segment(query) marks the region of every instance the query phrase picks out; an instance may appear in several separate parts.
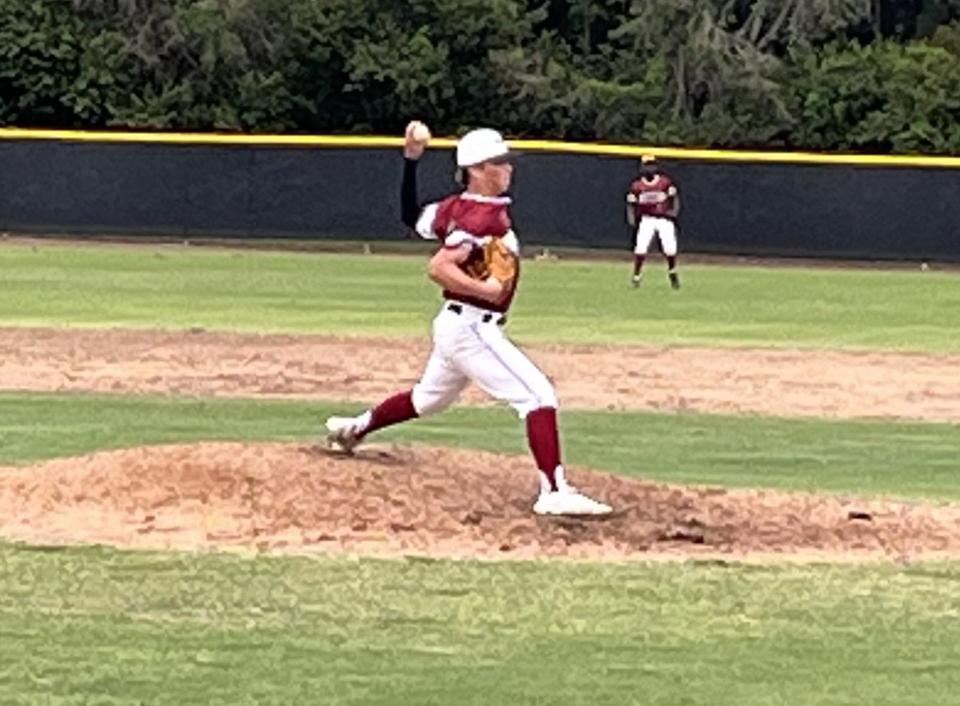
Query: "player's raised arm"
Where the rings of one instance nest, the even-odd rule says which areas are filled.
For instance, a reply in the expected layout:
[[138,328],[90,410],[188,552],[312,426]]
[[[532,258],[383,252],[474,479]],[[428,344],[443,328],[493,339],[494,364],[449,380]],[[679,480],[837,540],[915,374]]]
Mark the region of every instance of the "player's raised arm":
[[414,120],[406,126],[403,152],[404,156],[404,169],[401,187],[401,221],[411,229],[416,229],[418,219],[421,213],[421,206],[419,202],[417,182],[417,168],[422,155],[430,138],[430,131],[424,123]]

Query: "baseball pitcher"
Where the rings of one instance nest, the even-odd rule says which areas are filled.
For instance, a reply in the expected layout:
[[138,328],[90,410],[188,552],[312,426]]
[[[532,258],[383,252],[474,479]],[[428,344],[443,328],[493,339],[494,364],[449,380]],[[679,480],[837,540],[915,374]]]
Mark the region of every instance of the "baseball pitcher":
[[562,462],[557,420],[557,396],[551,383],[535,364],[507,338],[503,329],[520,274],[520,247],[510,216],[511,199],[504,195],[510,186],[513,170],[510,149],[499,132],[488,128],[474,129],[457,142],[456,163],[463,188],[436,202],[421,206],[418,198],[417,168],[429,137],[427,127],[415,120],[408,125],[405,136],[403,177],[401,185],[401,218],[424,239],[437,241],[438,246],[429,263],[428,275],[442,290],[443,303],[433,322],[433,348],[419,382],[410,390],[398,393],[356,417],[330,417],[326,423],[329,444],[350,453],[367,435],[388,426],[442,411],[454,403],[471,380],[496,399],[509,403],[525,423],[528,442],[539,472],[540,492],[532,510],[543,515],[597,515],[610,513],[612,508],[577,491],[567,482]]

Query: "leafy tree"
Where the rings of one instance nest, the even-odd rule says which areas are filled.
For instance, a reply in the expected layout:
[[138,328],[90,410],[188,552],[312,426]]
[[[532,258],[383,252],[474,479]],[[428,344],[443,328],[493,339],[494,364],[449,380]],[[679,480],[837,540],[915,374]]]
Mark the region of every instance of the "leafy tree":
[[529,12],[516,0],[412,0],[404,4],[386,0],[297,0],[294,12],[294,53],[286,71],[292,85],[300,87],[299,124],[310,129],[396,131],[410,115],[417,115],[446,131],[493,120],[492,112],[499,109],[499,77],[491,57],[495,52],[525,44],[532,34],[532,24],[542,18],[542,11]]
[[866,46],[855,44],[830,46],[820,55],[810,54],[788,84],[794,95],[800,120],[794,136],[795,144],[820,149],[862,149],[885,152],[960,152],[960,55],[928,42],[915,42],[905,46],[889,40]]
[[68,2],[0,0],[0,121],[29,126],[54,126],[71,125],[77,118],[96,123],[108,110],[104,103],[112,82],[109,40],[93,41],[79,17],[75,16]]
[[110,123],[127,126],[236,129],[283,129],[293,126],[287,115],[292,101],[284,77],[277,67],[287,49],[284,33],[289,29],[286,2],[275,0],[74,0],[74,5],[88,23],[98,24],[120,44],[118,74],[127,80],[128,98],[113,108]]
[[516,135],[729,146],[960,151],[956,134],[960,39],[960,0],[410,0],[402,4],[391,0],[0,0],[0,122],[24,125],[334,132],[396,132],[413,115],[429,121],[440,132],[450,133],[491,122]]
[[574,68],[568,56],[569,49],[552,37],[544,36],[529,50],[518,48],[495,53],[494,61],[501,79],[501,104],[512,107],[508,115],[515,132],[526,135],[578,139],[641,139],[652,130],[663,130],[663,125],[658,121],[657,107],[664,101],[665,63],[662,59],[652,59],[625,80],[594,78]]
[[960,0],[924,0],[921,10],[916,18],[916,34],[920,37],[928,37],[936,33],[938,29],[960,19]]

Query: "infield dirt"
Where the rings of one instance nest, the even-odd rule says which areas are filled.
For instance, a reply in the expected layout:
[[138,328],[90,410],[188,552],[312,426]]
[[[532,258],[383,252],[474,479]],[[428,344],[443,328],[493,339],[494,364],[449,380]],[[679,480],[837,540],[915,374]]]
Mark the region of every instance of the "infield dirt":
[[[524,345],[524,349],[552,378],[564,407],[581,409],[686,411],[830,418],[889,418],[960,422],[960,355],[942,355],[843,351],[685,347]],[[373,402],[417,381],[429,352],[429,342],[425,339],[385,339],[197,332],[0,328],[0,388],[14,390],[323,398]],[[489,399],[473,387],[462,398],[467,404],[490,404]]]
[[960,555],[960,506],[855,500],[811,494],[664,485],[578,468],[570,468],[571,479],[592,495],[610,501],[619,511],[610,519],[540,518],[530,512],[537,482],[526,457],[449,449],[374,445],[348,457],[308,445],[214,443],[146,447],[51,461],[24,468],[0,468],[0,535],[32,543],[103,543],[125,547],[186,550],[248,548],[274,552],[345,552],[383,555],[412,554],[454,557],[528,558],[536,556],[620,559],[666,555],[741,558],[754,556],[819,559],[905,558]]
[[[104,543],[118,546],[163,549],[250,548],[275,552],[337,552],[484,557],[566,556],[587,558],[712,557],[834,560],[879,557],[960,556],[960,504],[865,501],[810,494],[662,485],[580,468],[569,470],[575,483],[619,509],[607,520],[537,518],[530,512],[537,483],[528,457],[416,446],[370,446],[351,458],[305,444],[198,444],[138,448],[50,461],[23,468],[0,468],[0,536],[35,543]],[[531,356],[553,375],[562,399],[570,407],[602,409],[652,409],[826,417],[883,417],[960,422],[960,356],[788,350],[573,346],[528,346]],[[416,381],[427,350],[423,341],[189,332],[103,331],[0,328],[0,378],[4,389],[238,396],[374,399]],[[469,392],[464,403],[487,404],[478,391]]]

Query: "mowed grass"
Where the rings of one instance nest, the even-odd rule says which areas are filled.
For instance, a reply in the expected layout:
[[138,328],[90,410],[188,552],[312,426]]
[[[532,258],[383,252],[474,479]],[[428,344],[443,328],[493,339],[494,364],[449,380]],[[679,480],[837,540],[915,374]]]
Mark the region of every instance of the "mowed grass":
[[0,702],[5,705],[220,706],[527,704],[683,706],[953,706],[960,691],[960,567],[955,565],[757,566],[703,562],[656,564],[590,564],[566,562],[470,562],[333,558],[321,559],[119,552],[102,548],[55,549],[0,544]]
[[[472,562],[138,553],[99,548],[30,547],[0,543],[0,705],[425,704],[902,705],[954,705],[960,692],[960,564],[818,566],[675,563]],[[0,325],[115,326],[425,336],[438,299],[420,258],[208,250],[177,247],[1,246],[0,251]],[[956,274],[684,266],[684,290],[670,292],[655,257],[643,290],[628,290],[626,263],[525,262],[522,290],[510,324],[512,336],[529,341],[851,347],[959,351],[960,295]],[[958,498],[956,425],[564,411],[561,418],[568,460],[577,464],[671,481],[827,490],[871,495]],[[150,443],[210,440],[311,440],[328,412],[360,409],[351,403],[0,393],[0,465]],[[383,433],[382,439],[525,452],[522,428],[508,409],[459,409]]]
[[[7,243],[0,247],[0,325],[59,325],[185,328],[363,335],[425,335],[439,295],[424,273],[428,245],[421,254],[402,256],[329,254],[206,249],[169,245],[117,246],[27,245]],[[949,351],[960,351],[960,277],[955,273],[700,265],[682,267],[684,288],[678,293],[668,289],[661,261],[653,257],[642,289],[628,289],[629,263],[569,261],[524,261],[521,287],[510,324],[512,336],[528,341],[840,347]]]
[[[960,442],[960,426],[948,424],[866,421],[827,421],[690,414],[669,415],[633,412],[563,411],[561,421],[567,460],[573,464],[676,483],[829,491],[874,496],[917,496],[942,499],[960,499],[956,457]],[[212,440],[277,440],[313,442],[321,437],[322,422],[330,413],[359,412],[361,405],[339,402],[324,402],[0,393],[0,464],[22,464],[46,458],[71,456],[99,450],[161,443]],[[522,454],[527,453],[522,424],[508,408],[460,408],[384,431],[372,440],[426,443]]]

